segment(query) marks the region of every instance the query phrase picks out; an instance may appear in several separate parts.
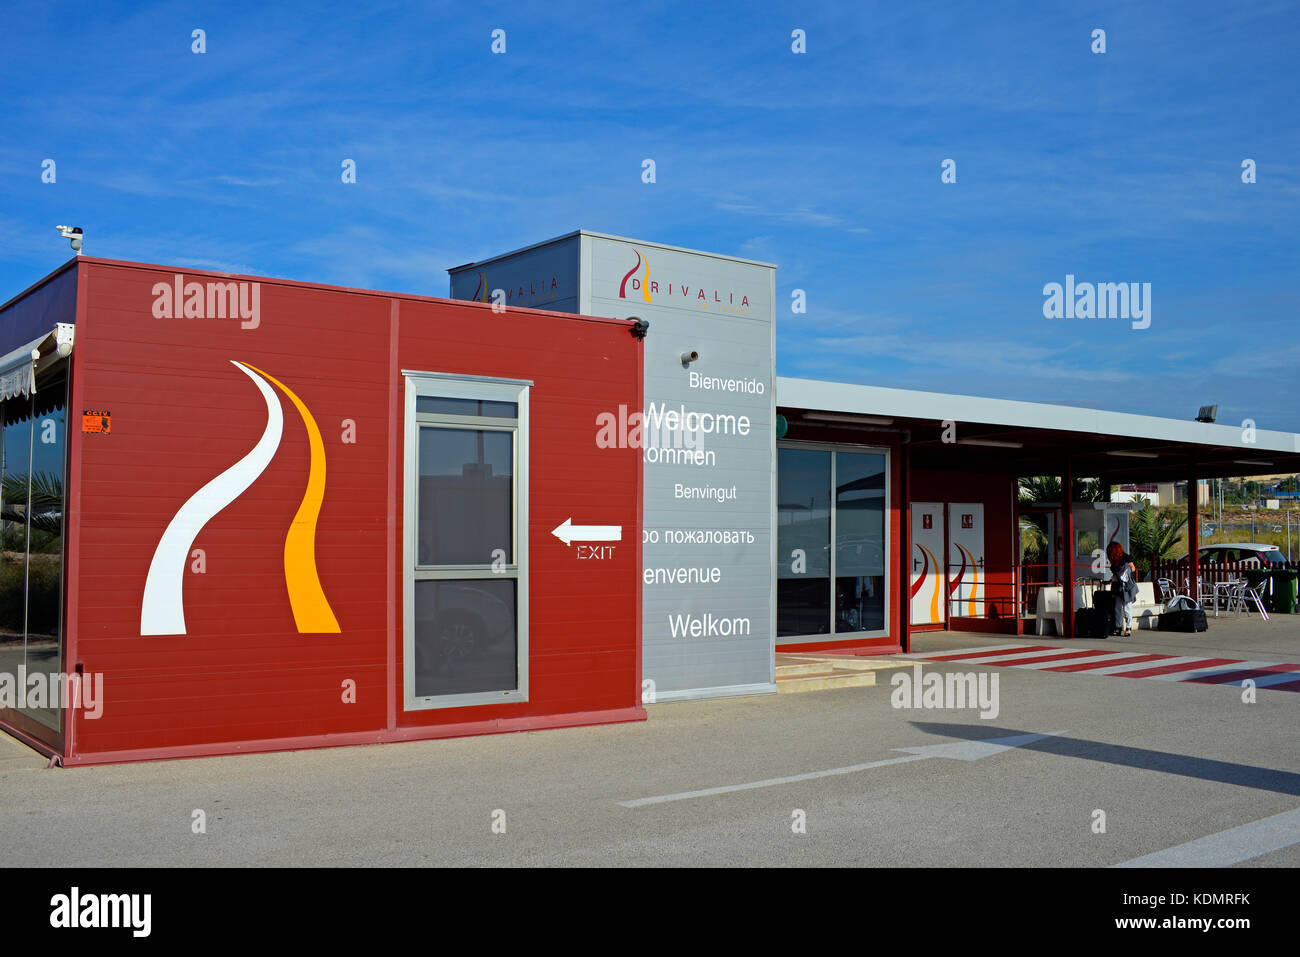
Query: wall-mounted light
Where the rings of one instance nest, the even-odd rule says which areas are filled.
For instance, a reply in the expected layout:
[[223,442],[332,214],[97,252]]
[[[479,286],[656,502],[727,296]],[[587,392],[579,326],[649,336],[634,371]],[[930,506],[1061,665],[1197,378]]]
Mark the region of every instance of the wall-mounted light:
[[686,351],[681,353],[680,357],[683,367],[687,367],[692,363],[699,359],[699,353],[696,351]]
[[1217,405],[1209,405],[1201,406],[1196,417],[1196,421],[1206,423],[1214,423],[1217,418],[1217,414],[1218,406]]
[[1234,460],[1234,464],[1268,467],[1272,467],[1274,463],[1270,461],[1254,460]]
[[649,321],[633,316],[626,317],[634,323],[630,328],[630,332],[633,337],[639,341],[643,341],[647,335],[650,324]]

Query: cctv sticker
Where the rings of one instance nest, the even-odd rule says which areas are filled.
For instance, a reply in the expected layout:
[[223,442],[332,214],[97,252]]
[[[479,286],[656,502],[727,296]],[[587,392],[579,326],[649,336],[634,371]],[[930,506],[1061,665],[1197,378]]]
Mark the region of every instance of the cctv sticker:
[[111,413],[107,411],[89,411],[83,411],[82,426],[82,433],[109,434],[111,430]]

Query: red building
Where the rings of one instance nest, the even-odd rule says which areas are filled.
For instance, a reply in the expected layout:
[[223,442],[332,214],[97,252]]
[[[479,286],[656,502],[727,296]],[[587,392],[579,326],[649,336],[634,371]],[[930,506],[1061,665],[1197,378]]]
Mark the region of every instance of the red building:
[[81,257],[0,307],[0,352],[9,352],[4,394],[6,622],[12,637],[21,597],[22,642],[4,643],[5,671],[53,676],[25,684],[26,701],[0,700],[0,725],[66,765],[372,742],[644,719],[640,698],[640,451],[597,446],[594,424],[601,412],[642,406],[641,344],[624,321],[102,260]]

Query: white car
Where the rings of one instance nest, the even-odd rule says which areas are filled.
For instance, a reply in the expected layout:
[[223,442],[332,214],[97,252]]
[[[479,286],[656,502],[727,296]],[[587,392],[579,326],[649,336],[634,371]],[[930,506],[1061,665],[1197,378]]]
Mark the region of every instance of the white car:
[[[1200,564],[1216,564],[1256,560],[1262,568],[1284,568],[1286,564],[1286,556],[1277,546],[1248,542],[1244,543],[1219,543],[1201,548],[1197,554]],[[1183,562],[1187,560],[1184,555]]]

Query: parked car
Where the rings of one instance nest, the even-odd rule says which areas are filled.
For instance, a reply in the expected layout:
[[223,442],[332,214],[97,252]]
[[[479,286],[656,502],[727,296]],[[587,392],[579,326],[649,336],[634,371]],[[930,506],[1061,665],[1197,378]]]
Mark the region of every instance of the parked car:
[[[1279,547],[1271,545],[1255,543],[1222,543],[1203,547],[1198,552],[1198,559],[1201,564],[1218,564],[1257,560],[1262,568],[1282,568],[1286,566],[1286,557]],[[1179,559],[1179,564],[1186,564],[1188,560],[1187,555]]]

